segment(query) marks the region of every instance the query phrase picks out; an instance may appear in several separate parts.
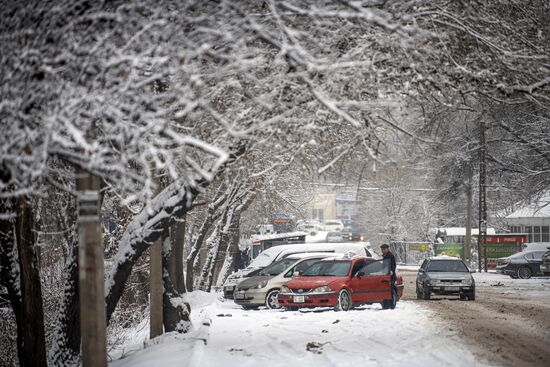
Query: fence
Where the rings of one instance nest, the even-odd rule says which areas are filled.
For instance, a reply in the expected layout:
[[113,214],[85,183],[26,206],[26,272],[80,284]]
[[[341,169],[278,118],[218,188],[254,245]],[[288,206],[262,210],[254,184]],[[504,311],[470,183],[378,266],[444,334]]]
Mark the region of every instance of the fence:
[[432,243],[428,242],[390,242],[390,248],[396,258],[397,263],[407,265],[420,265],[424,259],[434,255],[434,248]]

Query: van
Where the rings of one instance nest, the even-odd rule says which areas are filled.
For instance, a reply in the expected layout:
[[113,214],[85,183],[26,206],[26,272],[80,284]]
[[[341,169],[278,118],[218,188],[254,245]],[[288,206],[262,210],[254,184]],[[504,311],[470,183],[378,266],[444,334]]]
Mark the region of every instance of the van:
[[251,262],[249,266],[230,275],[224,283],[223,288],[224,298],[233,299],[233,292],[236,284],[247,277],[258,275],[262,269],[271,264],[292,254],[314,252],[318,253],[321,252],[342,254],[351,251],[356,253],[357,255],[378,258],[380,257],[371,248],[369,242],[348,242],[344,243],[315,243],[297,244],[274,246],[262,252]]

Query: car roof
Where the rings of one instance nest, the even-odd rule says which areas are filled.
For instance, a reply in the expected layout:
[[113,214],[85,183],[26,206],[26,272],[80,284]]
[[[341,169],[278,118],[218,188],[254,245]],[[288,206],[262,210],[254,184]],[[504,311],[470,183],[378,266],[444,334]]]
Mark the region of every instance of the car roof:
[[320,252],[311,252],[307,253],[295,253],[288,256],[285,258],[298,259],[302,259],[320,257],[318,258],[325,257],[334,257],[334,253]]
[[378,260],[376,259],[371,257],[367,257],[363,255],[355,255],[351,257],[344,257],[343,255],[345,254],[340,254],[341,256],[334,256],[326,258],[321,259],[320,261],[346,261],[350,261],[363,259],[367,259]]
[[450,256],[444,255],[440,255],[438,256],[434,256],[429,258],[428,260],[457,260],[462,261],[462,259],[457,257]]

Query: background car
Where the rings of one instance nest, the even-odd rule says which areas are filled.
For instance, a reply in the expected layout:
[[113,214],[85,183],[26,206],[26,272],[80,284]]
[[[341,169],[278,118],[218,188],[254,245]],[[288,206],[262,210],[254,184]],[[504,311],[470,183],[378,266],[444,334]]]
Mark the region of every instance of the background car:
[[322,230],[329,232],[341,231],[344,229],[344,225],[342,221],[340,220],[325,220],[322,226]]
[[542,273],[543,273],[546,275],[550,275],[550,249],[546,252],[545,252],[542,258],[542,262],[540,268]]
[[303,307],[332,307],[336,310],[346,311],[355,306],[363,304],[381,303],[384,308],[393,308],[403,293],[403,278],[398,276],[396,289],[391,288],[389,261],[356,256],[352,258],[345,257],[324,259],[317,262],[310,267],[301,275],[289,281],[281,287],[279,295],[279,305],[288,309],[293,309]]
[[432,294],[441,295],[457,295],[462,299],[475,300],[475,282],[466,264],[459,258],[444,256],[439,256],[424,260],[417,274],[416,287],[416,294],[418,299],[430,300]]
[[326,239],[327,242],[343,242],[344,240],[341,233],[339,232],[328,232]]
[[256,276],[245,279],[237,285],[234,294],[234,302],[246,309],[252,309],[264,305],[268,308],[273,309],[280,308],[278,301],[278,296],[280,287],[294,276],[305,271],[310,266],[321,259],[335,255],[326,253],[303,253],[299,254],[294,254],[276,262],[265,268]]
[[535,250],[537,251],[523,251],[507,257],[497,259],[496,271],[514,278],[528,279],[535,275],[544,275],[541,269],[542,262],[542,258],[546,251]]

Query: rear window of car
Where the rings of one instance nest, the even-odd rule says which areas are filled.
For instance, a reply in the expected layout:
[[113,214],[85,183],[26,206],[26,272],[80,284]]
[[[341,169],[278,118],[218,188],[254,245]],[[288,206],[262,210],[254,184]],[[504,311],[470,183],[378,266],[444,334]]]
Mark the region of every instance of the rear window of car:
[[454,260],[433,260],[429,262],[428,268],[428,272],[468,272],[468,269],[462,261]]
[[348,275],[351,264],[351,261],[319,261],[311,266],[304,272],[303,276],[344,276]]

